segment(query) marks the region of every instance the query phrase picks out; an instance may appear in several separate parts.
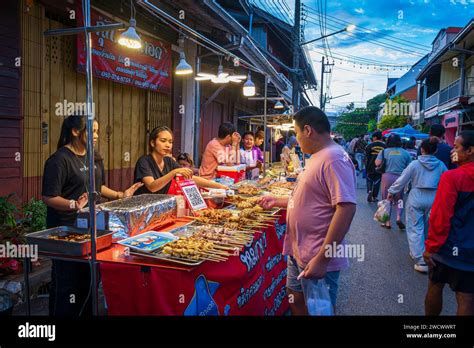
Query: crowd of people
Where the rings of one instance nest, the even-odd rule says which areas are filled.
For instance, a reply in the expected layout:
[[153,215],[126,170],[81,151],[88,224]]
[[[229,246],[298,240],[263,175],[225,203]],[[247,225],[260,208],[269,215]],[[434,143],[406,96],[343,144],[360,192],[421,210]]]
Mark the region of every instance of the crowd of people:
[[[381,189],[381,200],[389,200],[388,221],[381,223],[382,228],[391,229],[391,218],[392,206],[396,211],[396,224],[400,230],[406,231],[410,257],[414,263],[414,269],[419,272],[429,274],[429,284],[425,302],[425,310],[427,315],[438,315],[442,308],[442,289],[446,283],[455,292],[458,305],[458,314],[474,315],[474,131],[461,131],[455,141],[454,148],[447,144],[444,137],[445,129],[442,125],[431,125],[428,139],[422,140],[411,138],[404,141],[396,134],[390,134],[384,137],[380,131],[375,131],[370,135],[361,135],[348,142],[338,140],[350,155],[356,168],[357,174],[365,177],[367,184],[367,201],[370,203],[379,201],[379,193]],[[402,217],[405,209],[405,221]]]

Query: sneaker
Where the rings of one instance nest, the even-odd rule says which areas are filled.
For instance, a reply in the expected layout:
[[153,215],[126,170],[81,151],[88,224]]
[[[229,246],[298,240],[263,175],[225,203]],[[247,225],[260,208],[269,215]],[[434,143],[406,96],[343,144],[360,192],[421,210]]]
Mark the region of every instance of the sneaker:
[[373,197],[372,192],[369,192],[367,197],[367,201],[369,202],[373,202]]
[[414,267],[415,270],[421,273],[427,273],[428,271],[428,267],[426,263],[422,262],[415,264]]

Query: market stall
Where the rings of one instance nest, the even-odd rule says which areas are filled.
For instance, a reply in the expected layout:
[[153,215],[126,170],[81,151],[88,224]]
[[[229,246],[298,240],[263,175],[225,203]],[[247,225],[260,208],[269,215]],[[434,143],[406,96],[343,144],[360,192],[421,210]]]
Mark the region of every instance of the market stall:
[[[288,309],[288,300],[286,294],[286,258],[281,254],[285,228],[286,213],[277,209],[266,211],[258,205],[259,195],[267,193],[286,195],[290,193],[293,183],[282,180],[276,175],[257,182],[246,181],[233,185],[234,192],[223,199],[223,209],[210,209],[206,207],[194,212],[193,216],[177,217],[176,195],[143,195],[98,205],[97,259],[109,315],[283,315]],[[78,215],[78,228],[56,228],[29,235],[30,243],[38,244],[42,255],[57,259],[89,263],[88,222],[86,213]]]

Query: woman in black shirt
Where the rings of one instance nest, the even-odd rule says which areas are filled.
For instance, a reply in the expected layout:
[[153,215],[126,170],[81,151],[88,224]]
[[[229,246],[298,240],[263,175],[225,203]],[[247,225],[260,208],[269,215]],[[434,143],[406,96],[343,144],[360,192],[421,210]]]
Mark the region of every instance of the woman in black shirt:
[[149,140],[149,154],[139,158],[135,166],[134,183],[143,182],[144,186],[138,189],[135,194],[153,193],[164,194],[168,193],[172,181],[178,173],[186,179],[193,179],[199,187],[203,187],[227,189],[227,186],[193,175],[192,169],[186,168],[182,168],[171,156],[173,141],[173,135],[171,130],[165,126],[155,128],[151,133]]
[[[82,116],[69,116],[63,122],[56,152],[49,157],[45,164],[43,178],[42,192],[43,200],[47,206],[47,227],[51,228],[59,226],[74,226],[78,211],[87,204],[89,179],[88,172],[88,160],[86,154],[87,143],[86,126],[86,118]],[[85,315],[91,313],[90,297],[88,297],[90,282],[90,270],[88,264],[54,260],[52,271],[52,281],[50,295],[50,315],[78,315],[83,311]],[[105,185],[105,181],[103,164],[99,157],[95,164],[95,180],[100,192],[109,198],[117,198],[131,196],[140,185],[134,185],[123,193],[108,189]],[[96,143],[98,136],[98,125],[95,121],[93,137]]]

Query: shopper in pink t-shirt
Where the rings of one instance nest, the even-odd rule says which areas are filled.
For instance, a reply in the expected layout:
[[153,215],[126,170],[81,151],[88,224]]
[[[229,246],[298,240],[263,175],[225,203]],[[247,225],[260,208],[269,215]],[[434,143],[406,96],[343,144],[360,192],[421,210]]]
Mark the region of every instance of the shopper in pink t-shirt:
[[199,172],[200,176],[206,179],[213,179],[216,175],[216,171],[219,164],[234,165],[232,164],[240,163],[240,155],[239,146],[241,138],[234,125],[230,123],[224,123],[220,125],[218,132],[218,137],[210,141],[207,145],[203,155]]
[[344,246],[344,238],[349,229],[356,210],[356,188],[355,169],[347,153],[337,144],[333,142],[330,136],[330,126],[327,116],[317,107],[304,107],[294,116],[297,139],[303,152],[313,155],[306,162],[305,170],[299,176],[295,188],[289,198],[279,198],[268,196],[263,197],[260,203],[265,209],[277,206],[287,208],[287,231],[284,242],[283,254],[288,256],[287,288],[289,294],[294,300],[290,305],[293,315],[307,315],[304,291],[306,285],[324,278],[329,287],[332,305],[335,305],[338,285],[339,271],[348,266],[347,255],[338,253],[338,249]]

